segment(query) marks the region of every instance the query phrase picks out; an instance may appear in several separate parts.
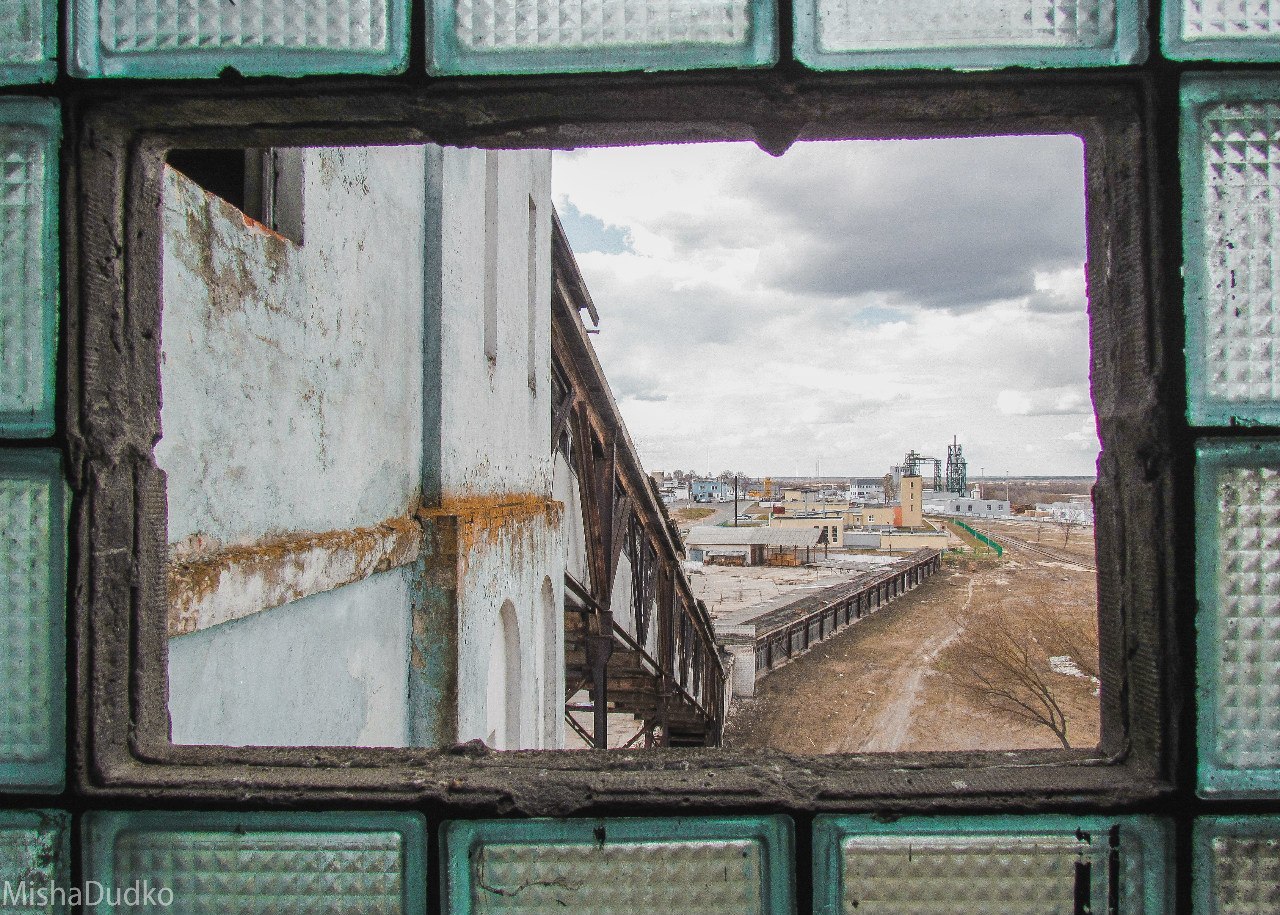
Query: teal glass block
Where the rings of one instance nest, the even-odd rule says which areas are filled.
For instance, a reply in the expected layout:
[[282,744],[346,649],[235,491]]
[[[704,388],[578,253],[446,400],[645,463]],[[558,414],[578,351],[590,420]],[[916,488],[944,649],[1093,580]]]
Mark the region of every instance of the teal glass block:
[[1194,425],[1280,424],[1280,346],[1276,346],[1280,323],[1280,210],[1274,203],[1280,192],[1280,80],[1227,77],[1187,78],[1182,85],[1180,154],[1182,180],[1188,417]]
[[431,28],[428,71],[440,75],[645,71],[770,66],[778,61],[777,0],[464,0],[429,0]]
[[58,288],[58,154],[60,138],[60,113],[56,103],[38,99],[0,98],[0,239],[0,436],[31,437],[50,435],[54,430],[55,366],[57,344]]
[[1081,67],[1138,64],[1147,58],[1146,0],[924,0],[908,3],[897,0],[797,0],[794,7],[795,56],[813,70],[891,69],[987,69],[1011,67]]
[[71,75],[85,77],[213,78],[229,68],[247,76],[297,76],[319,74],[388,74],[405,72],[408,59],[408,0],[150,0],[71,0],[69,6],[68,41]]
[[1280,439],[1233,441],[1205,440],[1198,443],[1195,484],[1196,524],[1198,751],[1198,788],[1202,794],[1235,797],[1263,796],[1280,790]]
[[[890,821],[871,817],[822,815],[814,823],[814,911],[820,915],[1070,915],[1084,911],[1160,915],[1172,910],[1172,827],[1168,822],[1149,817],[989,816],[904,817]],[[1117,887],[1119,899],[1110,898]]]
[[1280,912],[1280,816],[1243,816],[1239,817],[1208,817],[1196,819],[1193,829],[1193,911],[1198,915],[1255,915]]
[[57,0],[0,0],[0,85],[48,82],[56,76],[57,32]]
[[640,819],[456,821],[442,827],[444,910],[451,915],[502,913],[590,912],[594,915],[644,915],[648,913],[680,913],[684,915],[782,915],[794,912],[793,827],[787,816]]
[[1161,29],[1161,45],[1164,56],[1176,60],[1199,60],[1265,62],[1280,60],[1280,5],[1268,0],[1166,0],[1163,7]]
[[64,812],[36,810],[0,810],[0,910],[5,912],[40,913],[69,913],[68,896],[70,890],[68,833],[70,816]]
[[0,790],[59,791],[63,785],[65,765],[65,493],[57,452],[0,450],[0,645],[5,646],[0,654]]
[[[173,902],[166,910],[192,915],[226,915],[230,913],[269,913],[273,915],[417,915],[426,909],[426,837],[424,817],[414,813],[359,813],[93,812],[86,816],[83,827],[83,856],[86,878],[110,888],[145,884],[157,893],[168,890]],[[93,911],[99,915],[138,910],[110,900]]]

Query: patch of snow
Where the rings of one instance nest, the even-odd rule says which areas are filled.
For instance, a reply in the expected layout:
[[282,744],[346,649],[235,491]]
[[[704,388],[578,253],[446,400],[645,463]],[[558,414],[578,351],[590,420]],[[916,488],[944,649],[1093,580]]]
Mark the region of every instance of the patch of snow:
[[1082,678],[1086,676],[1075,661],[1069,656],[1054,656],[1049,658],[1049,663],[1051,668],[1055,673]]

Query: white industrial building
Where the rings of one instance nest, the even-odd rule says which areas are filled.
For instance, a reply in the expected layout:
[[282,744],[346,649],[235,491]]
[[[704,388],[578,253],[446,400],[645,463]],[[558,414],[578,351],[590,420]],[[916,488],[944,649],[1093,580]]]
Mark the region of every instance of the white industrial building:
[[1035,508],[1037,515],[1056,521],[1068,521],[1090,525],[1094,524],[1093,507],[1090,501],[1076,501],[1045,503],[1036,503]]
[[1010,501],[1000,500],[954,497],[945,498],[926,498],[922,507],[926,514],[935,514],[951,516],[988,518],[995,519],[1012,517]]
[[[565,555],[549,450],[551,257],[550,154],[416,147],[300,149],[280,162],[296,171],[279,182],[302,191],[288,209],[299,220],[288,227],[263,225],[172,167],[165,175],[162,349],[163,434],[154,451],[167,478],[170,575],[169,707],[175,743],[426,746],[476,738],[500,748],[563,746],[563,602]],[[448,583],[430,580],[425,558],[442,563]]]

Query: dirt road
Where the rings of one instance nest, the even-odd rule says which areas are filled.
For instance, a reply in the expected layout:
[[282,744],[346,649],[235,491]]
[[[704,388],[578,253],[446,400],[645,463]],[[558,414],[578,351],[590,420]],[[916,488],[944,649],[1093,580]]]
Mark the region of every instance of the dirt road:
[[[800,753],[1049,748],[1061,746],[1049,729],[1007,720],[958,697],[937,664],[964,629],[965,618],[970,608],[998,602],[1034,618],[1044,600],[1096,619],[1096,580],[1092,572],[1009,550],[1003,561],[975,564],[951,563],[923,585],[761,680],[754,699],[736,700],[726,728],[725,746],[735,749],[770,748]],[[1098,736],[1098,709],[1092,681],[1065,675],[1060,687],[1068,713],[1073,747],[1094,746]]]

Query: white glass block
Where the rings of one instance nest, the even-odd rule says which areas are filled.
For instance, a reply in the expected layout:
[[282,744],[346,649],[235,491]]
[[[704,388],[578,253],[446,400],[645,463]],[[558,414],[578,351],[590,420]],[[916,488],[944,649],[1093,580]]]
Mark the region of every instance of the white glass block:
[[1196,468],[1198,636],[1199,785],[1202,792],[1244,795],[1280,787],[1280,445],[1273,440],[1247,440],[1238,442],[1208,441],[1198,444]]
[[57,74],[54,59],[57,49],[56,32],[57,0],[0,0],[0,84],[28,83],[49,81]]
[[1194,911],[1199,915],[1256,915],[1280,912],[1280,818],[1272,816],[1245,816],[1241,817],[1212,817],[1197,819],[1194,829]]
[[554,912],[589,912],[595,915],[636,915],[640,913],[678,913],[682,915],[789,915],[794,912],[790,822],[783,817],[691,817],[668,819],[476,821],[448,823],[445,828],[447,883],[446,911],[454,915],[539,915]]
[[1280,469],[1267,467],[1245,468],[1223,468],[1217,480],[1219,521],[1217,595],[1218,654],[1217,721],[1213,747],[1220,761],[1230,760],[1238,767],[1280,766]]
[[822,69],[920,67],[1083,66],[1137,62],[1145,51],[1141,5],[1134,0],[928,0],[906,3],[896,0],[799,0],[796,6],[796,55],[806,65]]
[[1007,915],[1075,915],[1076,863],[1090,860],[1090,845],[1070,836],[988,837],[913,837],[849,838],[843,844],[844,881],[843,886],[844,910],[873,915],[988,915],[995,910]]
[[58,298],[57,253],[58,141],[61,128],[58,105],[40,99],[7,99],[0,103],[0,435],[31,437],[47,435],[54,431],[55,365]]
[[1109,0],[1027,0],[1019,2],[958,2],[904,3],[899,0],[818,0],[819,45],[824,51],[893,50],[918,49],[924,47],[983,47],[994,45],[1017,47],[1095,48],[1109,45],[1115,34],[1115,4]]
[[1267,912],[1280,912],[1280,837],[1218,837],[1213,840],[1213,880],[1217,902],[1216,912],[1222,915],[1255,915]]
[[1280,84],[1264,80],[1216,77],[1188,79],[1183,86],[1181,145],[1185,295],[1189,416],[1193,424],[1208,425],[1280,421],[1280,350],[1276,346],[1280,328]]
[[870,817],[820,815],[814,822],[814,911],[826,915],[1072,915],[1082,912],[1124,911],[1128,915],[1167,915],[1172,873],[1172,823],[1144,817],[1081,818],[1053,815],[904,817],[886,822]]
[[54,451],[0,449],[0,647],[0,785],[0,789],[58,790],[64,778],[65,639],[64,622],[64,494],[59,457]]
[[227,66],[249,75],[291,75],[351,72],[378,73],[403,71],[407,58],[407,0],[149,0],[76,0],[70,34],[75,56],[69,69],[77,76],[130,76],[195,77],[216,76]]
[[437,73],[499,73],[649,70],[766,65],[776,61],[776,4],[772,0],[522,0],[434,0],[430,70]]
[[1165,56],[1180,60],[1209,59],[1213,60],[1266,62],[1280,59],[1280,3],[1275,0],[1171,0],[1165,3],[1162,27],[1162,43]]
[[479,875],[471,893],[474,913],[533,913],[557,908],[587,906],[598,915],[628,915],[636,911],[684,913],[688,915],[716,915],[728,912],[761,915],[764,901],[761,897],[761,855],[757,842],[743,841],[720,841],[619,844],[602,847],[591,844],[524,845],[485,845],[474,864]]
[[636,44],[693,42],[708,44],[731,45],[743,43],[749,31],[749,8],[746,0],[650,0],[640,3],[629,0],[591,0],[568,3],[551,0],[457,0],[455,33],[459,44],[466,49],[561,49],[632,45]]
[[1210,396],[1238,404],[1280,398],[1280,348],[1276,347],[1280,278],[1280,208],[1276,205],[1280,195],[1280,104],[1220,105],[1205,114],[1206,131],[1204,193],[1208,208],[1204,239],[1209,287],[1217,293],[1207,302],[1208,388]]
[[[425,827],[420,815],[389,813],[167,813],[133,811],[89,814],[84,831],[86,868],[89,878],[106,886],[127,887],[142,883],[172,892],[172,911],[195,915],[242,913],[362,915],[407,915],[425,910]],[[109,904],[94,911],[101,914],[162,910],[160,906],[140,908]]]
[[1280,32],[1280,4],[1271,0],[1183,0],[1180,33],[1184,40],[1271,36]]

